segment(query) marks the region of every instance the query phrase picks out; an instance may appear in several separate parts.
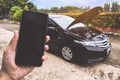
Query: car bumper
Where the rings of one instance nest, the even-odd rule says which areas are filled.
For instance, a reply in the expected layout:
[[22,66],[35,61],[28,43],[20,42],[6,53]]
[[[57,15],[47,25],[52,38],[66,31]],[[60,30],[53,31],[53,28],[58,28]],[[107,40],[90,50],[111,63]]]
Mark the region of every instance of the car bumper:
[[90,63],[103,60],[111,53],[111,47],[109,45],[109,47],[101,49],[93,50],[89,50],[88,48],[86,53],[87,55],[87,59],[88,63]]
[[103,60],[111,53],[111,45],[108,46],[104,48],[96,47],[88,47],[77,45],[74,46],[75,54],[78,59],[79,60],[83,59],[85,62],[90,63]]

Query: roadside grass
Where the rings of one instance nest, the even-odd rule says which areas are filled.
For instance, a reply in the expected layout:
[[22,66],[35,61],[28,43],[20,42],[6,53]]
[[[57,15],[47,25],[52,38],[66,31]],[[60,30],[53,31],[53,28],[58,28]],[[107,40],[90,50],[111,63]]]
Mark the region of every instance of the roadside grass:
[[0,23],[7,23],[11,20],[5,19],[1,20],[0,19]]
[[4,20],[0,20],[0,23],[5,23],[16,24],[18,22],[8,19],[2,19]]
[[116,36],[120,37],[120,33],[114,33],[114,36]]

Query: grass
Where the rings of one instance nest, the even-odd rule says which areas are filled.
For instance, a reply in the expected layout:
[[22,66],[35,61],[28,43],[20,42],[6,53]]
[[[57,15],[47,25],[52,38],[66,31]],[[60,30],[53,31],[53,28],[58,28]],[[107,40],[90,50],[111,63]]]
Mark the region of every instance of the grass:
[[1,20],[0,19],[0,23],[7,23],[11,20],[5,19]]
[[120,33],[114,33],[114,36],[116,36],[120,37]]
[[15,24],[17,22],[12,20],[6,19],[2,19],[4,20],[0,20],[0,23],[8,23]]

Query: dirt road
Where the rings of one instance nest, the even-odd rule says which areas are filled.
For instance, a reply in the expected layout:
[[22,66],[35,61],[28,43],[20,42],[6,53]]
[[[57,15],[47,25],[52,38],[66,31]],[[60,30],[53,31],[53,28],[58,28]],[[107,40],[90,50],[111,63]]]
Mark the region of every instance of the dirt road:
[[[81,66],[82,65],[67,62],[62,59],[61,58],[54,55],[50,53],[46,52],[45,52],[47,56],[48,54],[49,59],[43,63],[42,67],[38,68],[36,68],[27,76],[22,80],[120,80],[120,49],[120,41],[112,39],[111,38],[112,46],[112,50],[111,54],[108,59],[104,62],[98,62],[94,64],[89,65],[85,67]],[[17,30],[19,29],[19,25],[2,24],[0,24],[0,27],[5,28],[3,29],[0,28],[0,60],[1,60],[4,48],[5,48],[11,38],[13,34],[11,31],[11,30]],[[8,30],[3,30],[6,29]],[[9,29],[10,31],[8,31]]]

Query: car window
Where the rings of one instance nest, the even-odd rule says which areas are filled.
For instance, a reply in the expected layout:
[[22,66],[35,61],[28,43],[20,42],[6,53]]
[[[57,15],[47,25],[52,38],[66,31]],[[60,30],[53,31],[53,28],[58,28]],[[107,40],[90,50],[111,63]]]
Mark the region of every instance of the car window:
[[68,30],[70,30],[74,28],[85,27],[86,27],[86,25],[82,23],[79,23],[75,24],[69,27]]
[[66,29],[74,20],[75,19],[67,16],[52,16],[54,17],[49,17],[54,21],[60,26],[64,29]]

